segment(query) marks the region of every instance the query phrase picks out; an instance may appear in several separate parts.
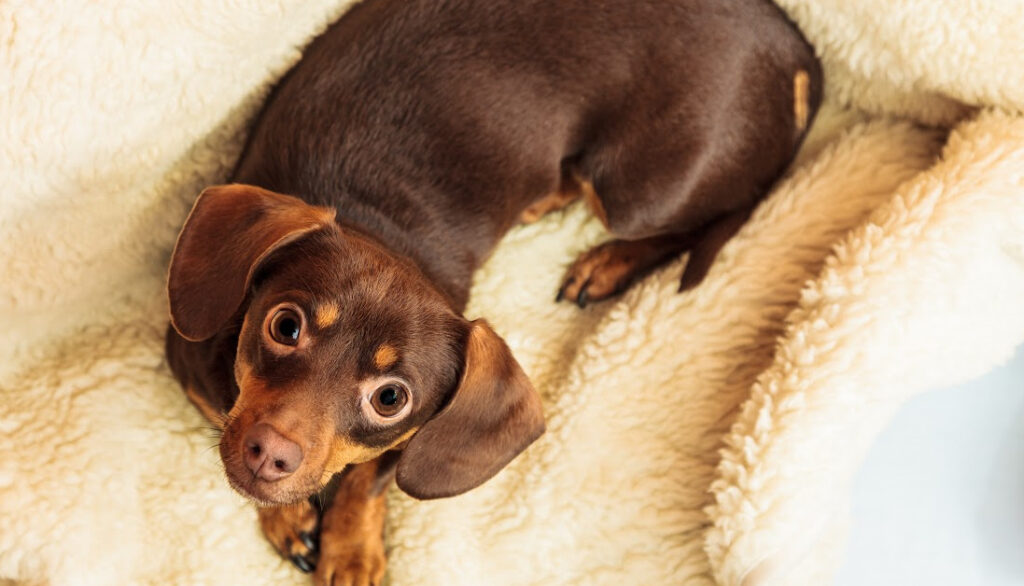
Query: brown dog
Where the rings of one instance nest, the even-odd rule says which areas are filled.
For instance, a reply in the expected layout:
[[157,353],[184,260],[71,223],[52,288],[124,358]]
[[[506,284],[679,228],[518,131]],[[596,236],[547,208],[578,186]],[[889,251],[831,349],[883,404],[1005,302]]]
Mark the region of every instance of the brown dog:
[[[617,238],[584,254],[569,270],[558,296],[584,304],[610,296],[646,272],[688,249],[683,288],[699,283],[721,245],[736,231],[795,154],[820,101],[821,72],[812,50],[779,9],[765,0],[369,0],[357,5],[308,48],[302,60],[274,90],[252,133],[231,184],[202,192],[178,239],[168,275],[172,323],[166,347],[173,370],[198,408],[223,430],[220,450],[230,484],[259,503],[264,532],[276,547],[323,583],[377,583],[383,575],[383,488],[393,474],[402,490],[420,499],[457,495],[489,479],[544,431],[540,401],[505,344],[486,323],[462,318],[472,274],[508,229],[583,196]],[[305,499],[330,483],[335,487],[321,517]]]

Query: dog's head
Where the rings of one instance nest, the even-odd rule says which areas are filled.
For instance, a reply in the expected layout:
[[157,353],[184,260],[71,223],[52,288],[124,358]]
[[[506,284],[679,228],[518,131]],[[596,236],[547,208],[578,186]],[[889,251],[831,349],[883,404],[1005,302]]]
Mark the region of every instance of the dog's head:
[[240,393],[225,422],[220,450],[229,481],[241,493],[263,503],[283,504],[310,496],[347,465],[371,460],[390,450],[402,450],[396,473],[399,487],[416,498],[438,498],[462,493],[486,481],[544,432],[540,400],[503,340],[482,320],[470,322],[461,317],[416,266],[367,237],[336,225],[333,209],[312,206],[297,199],[250,186],[226,185],[207,189],[199,196],[178,240],[170,266],[168,284],[172,325],[183,338],[199,342],[241,322],[234,374]]

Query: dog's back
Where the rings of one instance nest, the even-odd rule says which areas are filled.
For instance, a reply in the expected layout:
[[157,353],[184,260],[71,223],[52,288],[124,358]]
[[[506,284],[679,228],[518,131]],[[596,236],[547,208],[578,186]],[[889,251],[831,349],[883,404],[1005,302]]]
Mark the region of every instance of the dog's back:
[[[810,72],[809,107],[812,115],[820,95],[820,71],[811,49],[774,5],[763,0],[609,0],[597,3],[581,0],[494,2],[487,0],[375,0],[357,5],[308,48],[301,63],[278,84],[255,128],[233,179],[339,208],[339,217],[351,219],[405,255],[457,257],[440,271],[464,281],[528,203],[559,188],[566,163],[587,179],[597,177],[657,128],[674,128],[683,117],[687,133],[722,132],[722,136],[744,135],[715,148],[723,166],[748,178],[745,189],[769,183],[784,165],[802,133],[766,111],[792,111],[791,70]],[[644,148],[651,169],[678,166],[678,152]],[[734,148],[759,151],[761,157],[737,156]],[[697,225],[708,218],[696,216],[690,223]],[[723,117],[737,120],[723,127]]]

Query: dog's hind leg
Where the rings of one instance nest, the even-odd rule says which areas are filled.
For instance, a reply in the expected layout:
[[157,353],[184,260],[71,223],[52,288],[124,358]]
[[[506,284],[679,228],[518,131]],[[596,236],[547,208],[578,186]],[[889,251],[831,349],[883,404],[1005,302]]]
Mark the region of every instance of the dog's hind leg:
[[620,293],[632,282],[686,251],[691,252],[679,290],[694,287],[704,279],[720,249],[741,227],[793,158],[817,106],[817,92],[813,102],[801,101],[800,82],[809,75],[801,68],[792,83],[777,69],[770,67],[734,74],[733,86],[715,77],[705,85],[695,83],[692,93],[663,94],[651,106],[642,102],[618,112],[607,127],[594,130],[594,138],[579,158],[579,174],[593,183],[595,195],[588,200],[615,239],[582,254],[567,272],[557,299],[569,299],[581,305]]
[[749,216],[751,208],[747,207],[727,214],[711,222],[703,228],[688,234],[668,234],[635,240],[615,239],[597,246],[580,255],[568,270],[555,301],[570,299],[583,308],[590,302],[605,299],[624,291],[631,284],[659,266],[688,250],[689,256],[681,281],[679,292],[689,289],[702,282],[722,246],[736,233]]

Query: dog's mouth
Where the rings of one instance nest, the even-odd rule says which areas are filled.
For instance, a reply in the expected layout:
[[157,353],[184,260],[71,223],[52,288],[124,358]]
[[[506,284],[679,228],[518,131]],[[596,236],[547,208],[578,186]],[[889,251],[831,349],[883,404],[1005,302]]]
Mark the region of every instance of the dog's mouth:
[[260,479],[247,470],[245,474],[234,474],[231,468],[225,465],[226,476],[229,484],[235,491],[260,506],[276,506],[293,504],[307,499],[321,489],[318,484],[308,488],[288,485],[294,483],[282,483],[282,481],[268,482]]
[[[220,443],[220,454],[228,483],[236,492],[262,506],[288,505],[307,499],[322,488],[321,473],[315,463],[300,461],[290,471],[275,454],[269,453],[263,456],[264,462],[253,462],[247,451],[258,453],[265,448],[258,448],[246,444],[249,439],[243,436],[240,440],[234,433],[225,432]],[[274,468],[283,468],[286,472],[282,472]]]

